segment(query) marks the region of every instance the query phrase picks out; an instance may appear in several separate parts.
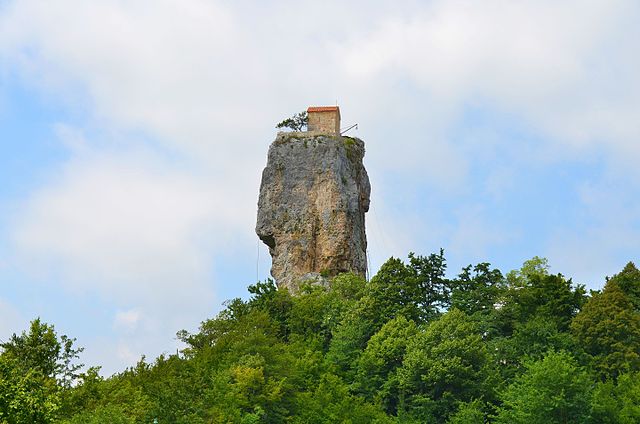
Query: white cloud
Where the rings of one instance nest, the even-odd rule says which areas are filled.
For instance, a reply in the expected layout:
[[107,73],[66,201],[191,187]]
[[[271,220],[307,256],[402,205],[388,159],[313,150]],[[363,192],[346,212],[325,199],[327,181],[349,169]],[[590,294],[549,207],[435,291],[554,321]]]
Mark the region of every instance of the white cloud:
[[505,112],[575,149],[600,143],[618,152],[636,151],[640,124],[634,117],[640,115],[640,62],[631,40],[640,37],[634,18],[640,11],[633,1],[553,1],[483,2],[438,0],[421,4],[406,2],[390,7],[383,2],[309,4],[302,2],[273,2],[263,5],[232,4],[200,0],[180,1],[171,0],[127,2],[100,0],[89,3],[71,0],[54,3],[36,0],[7,3],[0,18],[0,54],[31,80],[82,108],[89,106],[90,115],[107,127],[140,130],[179,151],[206,160],[222,174],[236,172],[239,167],[253,171],[263,164],[264,146],[273,135],[273,123],[311,103],[331,103],[338,98],[343,105],[346,120],[359,122],[373,148],[371,160],[407,172],[416,172],[431,180],[453,181],[465,178],[465,167],[444,167],[464,154],[456,140],[446,139],[446,130],[457,122],[464,107],[482,102]]
[[[164,0],[159,2],[140,1],[126,2],[100,0],[90,3],[68,0],[55,4],[35,0],[7,4],[0,20],[0,55],[28,79],[74,107],[88,112],[94,123],[110,129],[138,130],[180,153],[203,160],[222,175],[246,173],[256,177],[263,163],[267,144],[274,135],[273,127],[283,116],[315,103],[332,103],[338,98],[345,111],[345,122],[360,122],[380,159],[397,158],[395,170],[427,172],[427,177],[439,180],[458,180],[465,170],[442,165],[459,156],[458,150],[442,138],[442,128],[450,118],[448,108],[442,104],[414,107],[419,99],[407,99],[393,83],[363,84],[346,73],[341,64],[349,58],[341,55],[341,47],[352,36],[363,32],[390,9],[383,5],[330,3],[315,5],[292,2],[275,2],[265,6],[251,5],[252,13],[222,2]],[[410,115],[426,132],[418,151],[407,132],[398,131]],[[380,135],[386,127],[390,136],[399,136],[391,143]],[[411,164],[404,163],[407,157],[422,158]],[[379,162],[392,165],[393,160]]]
[[[209,297],[206,282],[209,274],[212,249],[221,248],[238,231],[238,226],[244,226],[254,218],[250,211],[237,210],[235,203],[235,186],[197,177],[184,170],[174,169],[148,153],[127,151],[118,153],[92,152],[73,159],[49,185],[32,194],[14,225],[14,237],[24,259],[32,263],[42,263],[44,269],[56,269],[77,287],[90,284],[119,299],[136,300],[151,298],[175,301],[191,298],[195,301]],[[174,285],[180,280],[180,288]]]
[[99,364],[103,366],[102,372],[107,375],[121,370],[124,363],[129,366],[134,364],[145,355],[148,361],[163,353],[173,353],[184,346],[176,340],[175,333],[182,328],[194,329],[198,318],[203,319],[207,310],[198,310],[195,314],[184,305],[167,305],[175,312],[162,311],[158,310],[158,305],[151,305],[116,311],[113,322],[115,333],[114,338],[107,343],[101,342],[100,338],[90,342],[91,351],[89,357],[93,364]]
[[374,82],[380,76],[403,74],[433,96],[435,101],[460,107],[482,101],[498,109],[514,113],[537,129],[575,148],[603,142],[623,151],[637,151],[637,140],[640,135],[640,122],[630,117],[640,115],[640,60],[636,54],[634,40],[640,37],[640,31],[635,23],[640,13],[637,3],[629,1],[527,1],[513,2],[433,1],[415,16],[407,17],[392,15],[366,33],[353,38],[343,52],[346,71],[356,78],[367,78]]
[[75,128],[67,124],[61,123],[54,124],[54,131],[57,137],[67,149],[74,153],[79,154],[86,153],[89,146],[83,132],[79,128]]
[[[263,20],[218,2],[197,0],[183,1],[166,0],[125,2],[101,0],[89,3],[67,0],[55,5],[41,1],[19,2],[8,5],[0,25],[5,55],[15,63],[22,63],[21,70],[49,89],[69,95],[69,89],[81,89],[85,94],[95,116],[111,125],[142,130],[157,137],[161,141],[191,154],[204,155],[216,165],[229,170],[228,156],[234,154],[241,159],[249,146],[254,147],[269,141],[250,137],[266,124],[270,132],[292,98],[299,98],[300,94],[281,95],[284,88],[298,92],[308,81],[306,67],[289,65],[300,58],[307,65],[321,64],[326,55],[319,49],[321,58],[303,54],[303,43],[290,35],[291,29],[283,31],[282,24],[294,25],[281,19],[275,19],[275,28]],[[293,53],[283,46],[284,42],[298,49]],[[226,143],[212,141],[214,136]],[[295,108],[305,107],[297,101]]]
[[[110,150],[80,149],[43,187],[32,193],[12,221],[12,235],[20,268],[44,281],[60,281],[68,292],[80,297],[99,295],[104,302],[120,309],[114,320],[114,328],[125,343],[135,344],[134,353],[159,354],[178,329],[194,327],[214,311],[223,299],[216,298],[212,270],[216,263],[215,255],[230,246],[252,246],[250,237],[255,210],[238,208],[238,188],[230,181],[222,181],[191,167],[187,169],[160,159],[156,154],[142,149]],[[72,135],[77,136],[77,130],[68,130]]]
[[[253,231],[255,208],[240,207],[252,193],[245,189],[243,180],[224,179],[206,172],[190,161],[168,162],[146,148],[109,150],[89,148],[82,142],[80,148],[72,151],[70,160],[52,175],[46,185],[30,194],[10,226],[19,269],[36,276],[36,280],[58,283],[80,300],[98,296],[104,304],[116,309],[113,325],[118,346],[117,352],[107,343],[101,348],[91,340],[80,341],[87,347],[89,359],[105,365],[105,372],[109,373],[133,362],[114,362],[114,358],[137,359],[143,354],[152,357],[166,350],[178,329],[195,329],[199,322],[212,314],[224,299],[215,296],[221,282],[214,281],[212,271],[218,264],[217,255],[230,249],[254,252]],[[58,126],[60,134],[70,135],[73,140],[83,140],[84,136],[74,127]]]
[[[485,2],[438,0],[422,4],[404,2],[391,9],[384,2],[303,4],[299,2],[272,2],[265,6],[238,4],[199,0],[121,1],[98,0],[90,3],[72,0],[53,3],[37,0],[7,3],[0,18],[0,53],[8,63],[20,63],[20,70],[55,92],[77,100],[79,87],[96,118],[110,125],[143,130],[169,145],[200,157],[205,156],[224,171],[231,172],[230,155],[250,166],[258,166],[261,156],[250,153],[270,138],[273,124],[287,111],[293,112],[309,103],[332,102],[337,98],[379,134],[381,127],[402,128],[413,115],[429,124],[425,127],[435,139],[458,118],[462,107],[482,101],[509,112],[538,129],[578,149],[602,141],[618,149],[635,151],[640,125],[635,117],[640,113],[640,61],[633,42],[640,34],[636,24],[640,10],[634,1],[554,1]],[[437,151],[458,153],[451,141]],[[403,89],[403,76],[408,78],[409,87]],[[381,145],[385,154],[395,152]],[[424,146],[419,146],[421,153],[430,153]]]
[[117,349],[117,358],[122,361],[126,363],[133,363],[141,358],[140,356],[132,352],[128,345],[124,344],[118,344]]
[[135,330],[138,326],[142,317],[141,311],[134,309],[124,311],[117,311],[114,320],[114,326],[116,329],[123,330],[129,332]]

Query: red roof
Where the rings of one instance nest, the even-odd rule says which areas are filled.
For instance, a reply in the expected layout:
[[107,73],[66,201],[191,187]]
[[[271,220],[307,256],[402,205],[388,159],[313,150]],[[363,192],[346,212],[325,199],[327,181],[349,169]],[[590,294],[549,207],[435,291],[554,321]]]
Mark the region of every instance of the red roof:
[[314,112],[330,112],[339,111],[339,107],[337,106],[324,106],[314,107],[312,106],[307,109],[308,114],[309,113]]

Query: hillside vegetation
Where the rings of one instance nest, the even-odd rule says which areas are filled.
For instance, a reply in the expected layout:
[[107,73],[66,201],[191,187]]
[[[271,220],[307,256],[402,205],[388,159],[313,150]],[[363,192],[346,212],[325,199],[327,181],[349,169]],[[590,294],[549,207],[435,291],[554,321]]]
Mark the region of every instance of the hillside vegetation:
[[179,354],[160,357],[149,363],[144,358],[134,367],[104,379],[94,367],[80,374],[75,363],[82,350],[75,348],[73,340],[56,334],[53,327],[36,319],[29,330],[3,343],[0,358],[0,422],[5,423],[167,423],[542,423],[640,423],[640,271],[630,262],[620,273],[607,280],[602,291],[589,293],[562,275],[549,274],[546,259],[535,258],[505,275],[486,263],[465,267],[456,278],[446,278],[446,262],[442,252],[426,256],[409,255],[407,262],[391,257],[369,282],[348,273],[335,278],[330,289],[316,286],[304,287],[295,298],[269,281],[249,286],[250,300],[231,299],[216,317],[204,321],[194,335],[181,330],[177,335],[187,346]]

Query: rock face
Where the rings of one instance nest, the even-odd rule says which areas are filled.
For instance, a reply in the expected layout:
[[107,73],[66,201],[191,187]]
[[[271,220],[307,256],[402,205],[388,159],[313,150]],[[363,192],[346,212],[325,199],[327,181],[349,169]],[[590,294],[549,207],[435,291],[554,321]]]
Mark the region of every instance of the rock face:
[[348,270],[365,276],[367,267],[365,223],[364,214],[369,210],[370,196],[370,185],[367,173],[362,162],[365,150],[363,141],[356,138],[297,132],[279,134],[269,149],[267,165],[263,172],[259,198],[256,232],[260,239],[268,246],[272,259],[271,273],[279,287],[285,287],[295,292],[302,281],[327,282],[326,278]]

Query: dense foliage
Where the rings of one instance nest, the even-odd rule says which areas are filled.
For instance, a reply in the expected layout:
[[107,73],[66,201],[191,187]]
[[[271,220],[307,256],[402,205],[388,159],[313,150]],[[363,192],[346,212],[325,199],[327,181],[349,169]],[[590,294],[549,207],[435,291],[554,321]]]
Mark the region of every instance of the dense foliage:
[[186,423],[627,423],[640,422],[640,274],[632,263],[606,282],[602,291],[589,293],[561,275],[550,275],[545,259],[533,258],[519,270],[503,274],[486,263],[465,267],[456,278],[446,278],[446,262],[442,252],[428,256],[410,255],[407,262],[392,257],[369,282],[349,273],[335,278],[330,288],[306,286],[294,297],[268,280],[249,287],[250,300],[230,299],[217,317],[204,321],[197,333],[178,332],[186,347],[179,354],[159,357],[150,364],[143,359],[134,367],[104,379],[94,367],[79,375],[75,361],[80,352],[66,336],[58,337],[53,328],[35,319],[30,329],[0,345],[0,423]]

